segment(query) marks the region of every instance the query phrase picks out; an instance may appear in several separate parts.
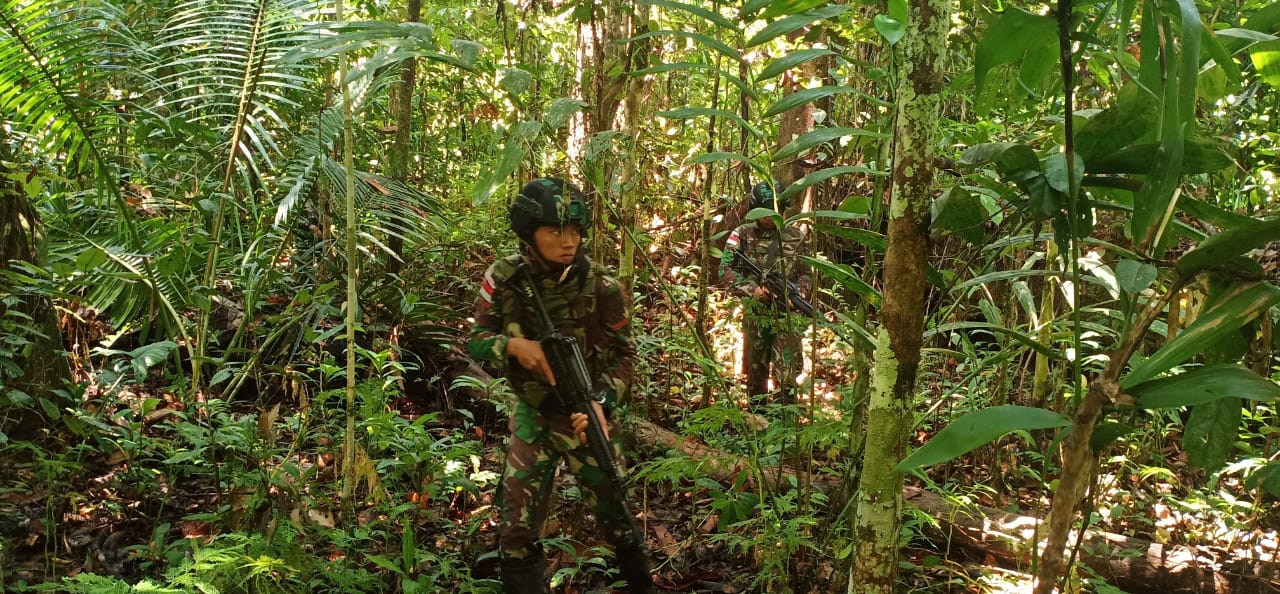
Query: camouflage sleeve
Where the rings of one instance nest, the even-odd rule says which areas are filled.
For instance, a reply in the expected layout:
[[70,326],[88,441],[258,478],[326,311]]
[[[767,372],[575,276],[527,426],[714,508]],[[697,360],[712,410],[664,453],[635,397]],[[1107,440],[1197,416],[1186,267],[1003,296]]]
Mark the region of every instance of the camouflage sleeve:
[[721,277],[732,294],[742,297],[751,295],[755,289],[757,284],[751,276],[741,274],[734,268],[734,253],[742,247],[743,226],[739,227],[733,230],[727,240],[721,255],[720,268]]
[[503,292],[497,290],[497,282],[494,276],[494,268],[492,265],[485,273],[475,305],[474,321],[468,346],[468,350],[471,356],[477,359],[494,363],[504,370],[508,359],[505,350],[509,339],[504,332],[504,323],[498,312],[503,311],[502,304],[497,302],[502,299]]
[[606,290],[600,295],[598,305],[605,344],[599,345],[604,355],[604,364],[596,385],[607,411],[618,405],[619,400],[628,394],[633,380],[635,365],[635,350],[631,338],[630,320],[627,313],[627,302],[617,282],[609,284]]

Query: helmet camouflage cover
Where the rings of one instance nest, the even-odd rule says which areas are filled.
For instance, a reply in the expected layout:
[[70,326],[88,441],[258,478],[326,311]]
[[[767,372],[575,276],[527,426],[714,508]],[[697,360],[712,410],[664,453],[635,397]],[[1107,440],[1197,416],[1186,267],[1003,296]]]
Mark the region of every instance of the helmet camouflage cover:
[[590,226],[590,210],[583,193],[578,187],[559,178],[538,178],[528,183],[522,188],[510,207],[509,214],[511,229],[518,235],[532,234],[539,226],[557,226],[578,225],[584,230]]
[[[751,190],[750,201],[751,208],[774,208],[774,202],[775,194],[782,194],[785,190],[787,185],[780,183],[772,183],[768,181],[760,181],[753,186]],[[779,209],[785,208],[787,204],[786,200],[779,198],[777,205]]]

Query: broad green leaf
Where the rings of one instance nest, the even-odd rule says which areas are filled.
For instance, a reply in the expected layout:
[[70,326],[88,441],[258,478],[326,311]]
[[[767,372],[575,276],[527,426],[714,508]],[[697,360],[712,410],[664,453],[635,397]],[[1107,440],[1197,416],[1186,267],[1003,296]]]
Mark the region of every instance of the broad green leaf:
[[773,161],[780,161],[808,150],[827,142],[847,137],[858,136],[865,136],[875,138],[886,138],[885,134],[868,131],[860,129],[844,127],[835,127],[833,128],[822,128],[811,131],[793,140],[777,152],[773,157]]
[[532,121],[524,121],[516,124],[508,134],[498,163],[479,179],[473,189],[473,205],[478,206],[483,205],[517,168],[529,149],[529,144],[541,131],[541,123]]
[[725,81],[733,85],[749,97],[755,100],[759,100],[758,91],[747,84],[736,74],[710,64],[699,62],[677,62],[666,64],[658,64],[651,67],[635,71],[629,73],[630,76],[643,76],[649,74],[676,71],[685,71],[700,70],[715,74]]
[[1125,259],[1116,263],[1115,275],[1120,289],[1132,295],[1136,295],[1148,288],[1158,275],[1158,270],[1152,264]]
[[1087,163],[1120,150],[1151,132],[1156,123],[1157,107],[1158,103],[1156,97],[1135,83],[1130,82],[1124,86],[1111,106],[1086,120],[1076,128],[1074,147],[1076,153]]
[[838,210],[864,215],[869,215],[871,211],[871,200],[866,196],[849,196],[839,205]]
[[554,130],[558,129],[565,125],[572,115],[589,107],[587,103],[579,100],[568,98],[559,98],[552,101],[550,105],[546,108],[546,114],[543,119],[544,122],[549,129]]
[[861,220],[865,220],[866,216],[846,211],[836,210],[820,210],[818,211],[809,211],[798,213],[788,218],[786,222],[789,225],[802,221],[812,220],[829,219],[840,221]]
[[702,7],[683,3],[666,0],[640,0],[639,5],[658,6],[687,13],[701,18],[706,21],[713,23],[723,28],[733,30],[737,30],[737,25],[733,22],[716,12]]
[[[788,13],[781,7],[774,7],[775,0],[747,0],[740,9],[738,17],[740,21],[745,21],[752,16],[762,8],[769,7],[768,13],[772,13],[767,17],[762,16],[757,18],[771,18]],[[785,0],[777,3],[787,7],[798,4],[811,4],[816,5],[826,3],[813,0]]]
[[1178,208],[1190,215],[1224,229],[1231,229],[1236,227],[1256,224],[1258,219],[1245,215],[1236,213],[1192,197],[1184,196],[1179,199]]
[[987,220],[987,212],[980,200],[959,186],[953,186],[948,192],[932,202],[930,230],[942,230],[954,233],[970,243],[977,245],[982,244],[986,235],[983,223]]
[[1224,296],[1217,306],[1203,312],[1191,325],[1151,356],[1133,367],[1120,383],[1122,388],[1128,389],[1140,384],[1202,352],[1206,346],[1214,344],[1226,334],[1235,331],[1280,301],[1280,287],[1260,282],[1241,282],[1232,287],[1228,295]]
[[1079,188],[1084,173],[1085,163],[1078,154],[1071,164],[1074,180],[1068,180],[1066,152],[1055,152],[1046,158],[1044,164],[1044,177],[1049,186],[1055,190],[1065,195],[1069,195],[1071,190],[1070,184],[1074,182],[1075,187]]
[[1188,464],[1213,472],[1225,465],[1229,454],[1235,443],[1242,414],[1242,409],[1237,398],[1223,398],[1193,408],[1184,429],[1183,444]]
[[898,472],[907,472],[953,459],[1012,432],[1065,427],[1071,424],[1070,420],[1058,413],[1040,408],[1021,406],[997,406],[980,410],[959,417],[940,431],[923,446],[915,451],[893,469]]
[[907,0],[889,0],[887,4],[888,14],[890,17],[902,23],[906,24],[909,19],[909,10]]
[[892,105],[877,98],[869,96],[864,92],[853,87],[839,86],[824,86],[798,91],[787,96],[769,107],[761,117],[770,117],[784,112],[806,103],[836,94],[854,94],[886,107]]
[[1250,57],[1260,77],[1273,88],[1280,89],[1280,40],[1256,43],[1250,47],[1249,52]]
[[[767,20],[781,16],[800,13],[814,8],[828,4],[830,0],[762,0],[760,4],[767,4],[768,6],[764,13],[758,18]],[[744,7],[744,12],[746,12],[747,7]]]
[[755,78],[757,82],[767,80],[803,63],[826,55],[835,55],[834,51],[824,48],[818,49],[805,49],[796,51],[781,57],[769,63]]
[[862,174],[879,177],[888,176],[887,172],[874,170],[861,166],[842,166],[823,169],[807,175],[789,185],[780,197],[789,198],[803,191],[804,189],[836,176],[848,174]]
[[1244,28],[1262,32],[1280,33],[1280,3],[1271,2],[1265,4],[1258,10],[1250,14],[1247,20],[1244,24]]
[[875,252],[883,253],[886,247],[886,240],[884,236],[874,231],[852,227],[836,226],[819,223],[814,227],[821,233],[853,241],[862,245]]
[[1104,420],[1096,425],[1090,439],[1090,447],[1095,452],[1100,452],[1122,437],[1136,431],[1133,427],[1116,421]]
[[1060,64],[1056,44],[1052,47],[1043,45],[1028,48],[1023,57],[1018,72],[1018,82],[1025,89],[1033,94],[1040,95],[1051,89],[1058,82],[1057,69]]
[[1215,32],[1217,36],[1232,39],[1240,40],[1248,43],[1272,41],[1277,39],[1277,36],[1260,31],[1243,28],[1226,28]]
[[[1153,159],[1159,157],[1161,147],[1160,143],[1146,143],[1119,150],[1086,163],[1086,171],[1091,174],[1116,174],[1120,173],[1139,174],[1150,174]],[[1181,174],[1188,175],[1213,172],[1232,166],[1235,162],[1228,151],[1228,145],[1216,139],[1194,138],[1184,140],[1182,152]]]
[[958,161],[960,165],[968,167],[974,167],[985,164],[995,162],[998,157],[1015,144],[1010,142],[997,142],[995,143],[985,143],[972,146],[963,151]]
[[1183,255],[1175,265],[1177,271],[1184,277],[1189,277],[1210,267],[1221,264],[1233,257],[1243,254],[1273,241],[1280,241],[1280,218],[1251,224],[1238,226],[1208,237],[1195,248]]
[[1252,472],[1245,481],[1246,488],[1255,489],[1260,488],[1276,498],[1280,498],[1280,462],[1271,462]]
[[1125,390],[1137,400],[1137,406],[1144,409],[1162,409],[1195,406],[1223,398],[1234,397],[1257,401],[1272,401],[1280,399],[1280,386],[1240,365],[1224,364],[1197,368],[1177,375],[1144,382]]
[[953,290],[960,291],[986,283],[997,282],[1038,276],[1053,277],[1059,277],[1064,275],[1061,271],[1037,269],[1027,269],[1025,270],[1016,270],[998,271],[979,276],[957,284]]
[[659,115],[672,119],[691,119],[699,117],[721,117],[735,122],[743,129],[758,138],[764,138],[764,132],[748,122],[737,113],[726,110],[703,107],[686,107],[673,110],[659,112]]
[[754,208],[749,211],[745,217],[746,221],[753,221],[764,218],[773,218],[776,224],[780,227],[783,225],[782,219],[778,212],[770,208]]
[[692,32],[672,30],[659,30],[647,32],[619,42],[623,43],[642,40],[653,37],[672,36],[687,38],[698,42],[708,48],[712,49],[728,58],[736,64],[742,61],[741,55],[737,50],[714,38],[701,34]]
[[138,382],[144,381],[150,368],[167,358],[178,345],[174,342],[166,340],[145,345],[130,352],[132,369]]
[[1236,85],[1241,84],[1241,74],[1238,67],[1228,51],[1223,45],[1218,37],[1212,29],[1205,28],[1202,41],[1206,48],[1208,53],[1213,59],[1216,65],[1222,68],[1223,73],[1229,81]]
[[1195,122],[1196,82],[1200,68],[1200,46],[1205,36],[1205,30],[1195,0],[1176,0],[1181,10],[1182,28],[1180,40],[1182,45],[1179,50],[1178,98],[1180,119],[1186,134],[1194,130]]
[[851,266],[843,264],[838,264],[822,259],[805,256],[801,259],[815,270],[820,271],[826,276],[832,279],[842,287],[859,295],[865,299],[872,305],[879,308],[882,297],[879,291],[861,279]]
[[522,94],[529,89],[533,82],[533,75],[526,71],[518,68],[511,67],[501,69],[499,72],[498,87],[513,95],[518,95]]
[[790,15],[773,22],[768,25],[745,43],[745,47],[754,47],[780,36],[790,33],[818,21],[838,16],[849,9],[848,5],[831,5],[797,14]]
[[1046,46],[1057,47],[1057,24],[1053,17],[1032,14],[1019,8],[1011,7],[1004,11],[990,27],[984,32],[975,50],[975,81],[977,94],[981,95],[987,73],[990,69],[1003,64],[1014,63],[1022,59],[1025,53],[1032,48]]
[[887,15],[882,14],[874,16],[873,25],[876,30],[883,37],[890,46],[896,45],[906,35],[906,26],[904,22],[895,19]]
[[1001,325],[988,322],[954,322],[931,327],[924,332],[924,337],[926,338],[959,330],[985,330],[997,334],[1002,334],[1028,347],[1053,359],[1063,359],[1063,354],[1039,342],[1033,337],[1024,332]]

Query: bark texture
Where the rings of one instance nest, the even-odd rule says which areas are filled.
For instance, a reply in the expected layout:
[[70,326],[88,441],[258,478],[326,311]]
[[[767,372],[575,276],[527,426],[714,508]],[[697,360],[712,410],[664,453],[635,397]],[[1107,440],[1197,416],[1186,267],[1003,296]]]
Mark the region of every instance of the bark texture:
[[[70,370],[63,348],[56,310],[48,298],[38,295],[23,295],[20,287],[12,287],[6,278],[0,276],[0,297],[18,296],[18,300],[10,305],[0,301],[0,321],[7,317],[27,330],[8,328],[6,332],[18,331],[29,343],[19,350],[15,362],[22,371],[22,375],[10,378],[0,376],[0,394],[21,392],[33,398],[56,399],[53,390],[70,382]],[[18,176],[4,164],[11,162],[4,149],[6,143],[0,141],[0,268],[11,270],[18,261],[43,265],[44,231],[39,214],[29,199],[23,186],[16,180]],[[43,424],[36,422],[38,407],[33,405],[4,419],[10,423],[0,427],[0,432],[31,431]],[[22,320],[22,316],[30,317],[29,321]],[[14,312],[6,311],[11,306]]]
[[852,529],[856,544],[849,576],[849,593],[889,594],[895,591],[899,560],[903,475],[893,469],[906,455],[908,433],[913,424],[912,403],[920,358],[925,311],[929,213],[934,189],[933,155],[938,134],[947,32],[950,26],[950,0],[912,0],[910,10],[910,27],[900,49],[890,207],[884,273],[882,323],[877,339],[874,380],[867,416],[867,433]]

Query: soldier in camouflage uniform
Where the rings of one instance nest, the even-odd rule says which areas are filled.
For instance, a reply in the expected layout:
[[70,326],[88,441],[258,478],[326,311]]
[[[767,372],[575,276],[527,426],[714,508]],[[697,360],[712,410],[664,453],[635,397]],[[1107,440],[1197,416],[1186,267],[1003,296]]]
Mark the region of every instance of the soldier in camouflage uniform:
[[[767,274],[775,270],[785,279],[797,283],[803,292],[808,285],[798,255],[803,236],[801,231],[792,227],[779,229],[773,217],[763,217],[739,226],[731,232],[722,254],[721,274],[731,293],[743,299],[743,345],[742,362],[748,394],[754,396],[769,393],[768,382],[771,369],[775,375],[779,401],[793,404],[793,389],[803,364],[800,323],[789,319],[786,314],[789,303],[787,295],[775,295],[763,280],[734,266],[734,252],[738,251],[750,258]],[[752,209],[765,208],[783,212],[787,203],[775,199],[774,186],[767,182],[759,182],[751,189],[750,204]],[[778,195],[785,187],[778,187]]]
[[501,521],[499,530],[500,570],[505,593],[547,593],[544,555],[538,540],[551,505],[556,468],[562,458],[578,479],[605,537],[615,550],[620,573],[633,593],[653,593],[648,553],[633,518],[625,511],[624,494],[616,492],[589,452],[585,435],[587,416],[571,412],[552,392],[553,374],[538,339],[547,333],[534,306],[521,291],[522,283],[533,282],[553,323],[563,335],[577,339],[593,381],[598,419],[606,419],[632,381],[634,352],[624,298],[619,284],[604,267],[592,264],[579,248],[591,217],[581,190],[556,178],[539,178],[524,186],[510,208],[510,225],[520,240],[520,253],[496,260],[485,274],[476,308],[469,352],[502,368],[518,399],[509,424],[511,435],[500,492]]

